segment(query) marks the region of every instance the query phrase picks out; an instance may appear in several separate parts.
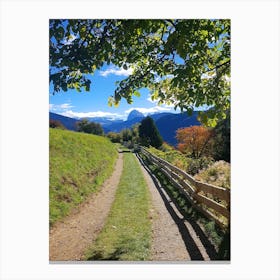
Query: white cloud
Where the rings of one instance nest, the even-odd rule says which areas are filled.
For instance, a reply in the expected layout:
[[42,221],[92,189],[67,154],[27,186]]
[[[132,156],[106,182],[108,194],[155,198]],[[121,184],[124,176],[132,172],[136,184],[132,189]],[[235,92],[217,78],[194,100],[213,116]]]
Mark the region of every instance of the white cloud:
[[71,110],[68,110],[62,113],[61,114],[68,117],[75,118],[88,118],[101,117],[105,117],[113,120],[118,119],[123,119],[126,117],[124,116],[119,114],[107,112],[100,111],[90,112],[75,112]]
[[204,73],[201,75],[201,79],[207,79],[208,80],[216,77],[216,73],[210,72],[206,73]]
[[62,109],[69,109],[75,107],[73,106],[72,105],[68,103],[63,103],[65,104],[61,104],[60,107]]
[[71,34],[69,39],[65,39],[64,41],[61,42],[65,45],[69,45],[78,37],[73,34]]
[[146,108],[138,108],[140,107],[136,108],[134,107],[127,110],[124,112],[128,115],[132,110],[136,110],[142,113],[146,116],[146,115],[151,114],[163,112],[167,112],[172,110],[173,106],[172,105],[172,109],[171,107],[161,106],[154,106],[156,107]]
[[132,68],[129,68],[126,70],[122,68],[115,67],[112,67],[108,68],[108,69],[104,71],[100,71],[100,73],[99,74],[104,77],[106,77],[111,74],[113,75],[122,76],[128,76],[132,74],[133,70]]
[[52,111],[60,111],[69,109],[75,107],[73,106],[69,103],[65,103],[63,104],[49,104],[49,110]]

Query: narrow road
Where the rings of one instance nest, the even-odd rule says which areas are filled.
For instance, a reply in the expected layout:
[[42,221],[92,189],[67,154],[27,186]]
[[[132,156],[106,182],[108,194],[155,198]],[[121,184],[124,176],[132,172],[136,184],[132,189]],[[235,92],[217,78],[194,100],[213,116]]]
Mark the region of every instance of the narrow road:
[[[152,233],[151,256],[151,261],[172,261],[211,260],[215,259],[216,253],[213,246],[196,223],[185,219],[157,179],[149,170],[145,165],[141,158],[137,156],[147,184],[151,194],[152,204],[150,211],[150,217],[152,221]],[[95,240],[105,224],[106,218],[111,208],[123,169],[123,154],[119,153],[115,168],[110,178],[106,180],[98,193],[93,195],[84,203],[79,206],[77,210],[62,221],[57,223],[51,228],[49,236],[49,261],[74,261],[83,260],[85,251],[90,247]]]
[[137,156],[141,165],[142,170],[151,194],[153,207],[151,210],[152,224],[152,234],[153,238],[152,245],[152,261],[185,261],[196,260],[205,261],[215,259],[216,253],[213,245],[208,240],[198,225],[192,221],[186,220],[172,201],[157,179],[149,170],[145,165],[141,158]]
[[83,259],[85,250],[92,244],[101,230],[104,224],[111,207],[122,172],[123,166],[123,154],[120,152],[115,167],[115,169],[110,178],[106,180],[98,193],[91,196],[86,202],[81,205],[76,212],[67,217],[62,221],[55,224],[50,231],[49,238],[49,261],[74,261]]

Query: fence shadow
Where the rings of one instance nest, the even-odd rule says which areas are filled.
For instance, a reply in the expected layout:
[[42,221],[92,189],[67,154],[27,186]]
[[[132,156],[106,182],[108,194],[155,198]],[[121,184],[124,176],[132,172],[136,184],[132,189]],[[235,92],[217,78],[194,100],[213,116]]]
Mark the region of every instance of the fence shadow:
[[[177,225],[188,252],[192,260],[197,260],[202,261],[204,259],[199,249],[193,239],[189,231],[184,222],[186,221],[190,223],[200,240],[204,247],[211,261],[212,260],[217,260],[217,253],[214,246],[208,239],[198,224],[194,221],[186,217],[174,199],[171,196],[169,201],[163,191],[164,189],[159,180],[151,171],[148,166],[136,152],[136,155],[139,160],[141,164],[150,175],[158,191],[161,196],[168,211],[176,224]],[[184,218],[182,219],[177,215],[173,208],[170,204],[172,202],[175,204],[178,210],[183,216]]]

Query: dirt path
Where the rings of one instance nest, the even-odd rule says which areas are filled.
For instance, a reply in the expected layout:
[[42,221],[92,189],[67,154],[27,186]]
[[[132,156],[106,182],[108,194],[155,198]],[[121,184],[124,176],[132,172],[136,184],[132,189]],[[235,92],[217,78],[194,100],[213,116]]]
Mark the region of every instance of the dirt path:
[[153,207],[151,210],[153,236],[152,249],[152,261],[172,261],[209,260],[215,258],[215,252],[212,245],[210,244],[200,228],[195,223],[187,221],[182,215],[177,208],[154,175],[150,173],[148,169],[143,164],[142,160],[138,157],[140,161],[142,170],[151,194]]
[[123,154],[119,152],[119,156],[116,163],[114,171],[110,178],[105,181],[101,189],[97,194],[93,194],[87,201],[80,206],[76,212],[67,217],[62,221],[55,224],[50,231],[49,240],[49,260],[51,261],[82,260],[85,251],[92,243],[96,238],[103,226],[112,204],[121,175],[123,167]]

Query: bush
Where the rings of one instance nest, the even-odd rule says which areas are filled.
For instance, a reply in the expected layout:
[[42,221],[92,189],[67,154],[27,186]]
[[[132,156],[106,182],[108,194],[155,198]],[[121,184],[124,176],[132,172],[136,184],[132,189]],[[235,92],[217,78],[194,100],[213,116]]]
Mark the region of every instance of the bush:
[[108,135],[106,136],[112,141],[110,142],[117,143],[121,143],[121,137],[120,133],[110,132],[106,134]]
[[83,119],[77,123],[77,130],[80,132],[82,132],[90,134],[101,135],[101,136],[105,134],[104,133],[102,126],[98,123],[90,122],[86,119]]
[[212,164],[207,168],[203,170],[200,171],[195,177],[196,179],[221,187],[225,187],[230,188],[230,164],[224,161],[219,161]]
[[66,129],[60,121],[56,120],[54,120],[50,119],[49,122],[49,127],[52,128]]
[[208,157],[204,157],[196,159],[189,158],[188,167],[187,165],[186,172],[192,175],[194,175],[201,171],[202,170],[206,168],[211,164],[213,163],[213,159]]
[[171,146],[165,142],[163,142],[162,146],[159,148],[161,151],[166,152],[174,151],[175,150],[174,147]]

